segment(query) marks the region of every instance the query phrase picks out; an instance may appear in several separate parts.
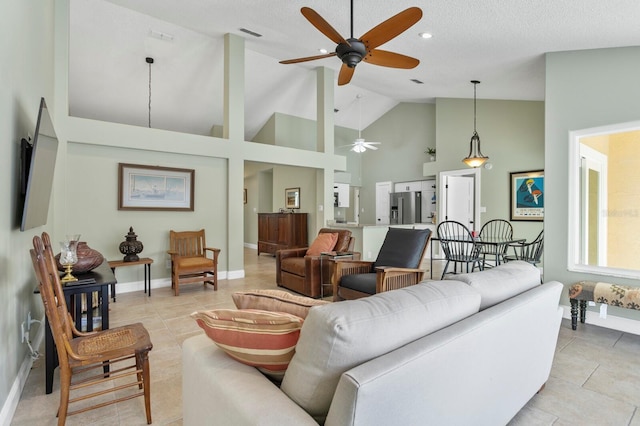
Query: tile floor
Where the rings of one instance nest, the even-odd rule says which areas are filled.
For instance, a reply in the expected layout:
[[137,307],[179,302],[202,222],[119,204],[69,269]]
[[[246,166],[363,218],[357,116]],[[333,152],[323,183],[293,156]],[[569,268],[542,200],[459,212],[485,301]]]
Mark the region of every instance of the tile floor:
[[[551,376],[542,392],[531,399],[509,425],[640,425],[640,356],[640,336],[588,325],[579,325],[578,330],[572,331],[568,320],[563,320]],[[258,288],[275,288],[275,259],[266,255],[256,256],[256,250],[245,249],[245,278],[236,280],[220,280],[218,292],[195,285],[182,287],[180,297],[175,297],[169,288],[154,289],[151,299],[141,292],[118,294],[117,303],[111,305],[111,326],[141,321],[149,331],[154,347],[150,354],[153,425],[182,425],[181,343],[189,337],[202,332],[189,315],[193,310],[234,307],[230,296],[233,291]],[[53,394],[44,395],[44,361],[41,357],[33,365],[11,425],[55,425],[59,394],[57,369]],[[146,425],[142,397],[132,400],[69,417],[67,425]]]

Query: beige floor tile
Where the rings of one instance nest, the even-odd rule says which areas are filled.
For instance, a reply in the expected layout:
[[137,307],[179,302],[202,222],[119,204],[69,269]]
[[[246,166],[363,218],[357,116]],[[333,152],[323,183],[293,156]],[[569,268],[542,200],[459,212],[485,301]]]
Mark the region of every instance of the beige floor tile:
[[[571,330],[570,321],[563,319],[551,375],[544,390],[535,396],[510,422],[508,426],[587,425],[640,426],[640,384],[640,337],[585,324],[579,324],[576,331]],[[237,280],[219,280],[219,290],[214,292],[211,286],[191,285],[182,286],[179,297],[168,287],[154,289],[150,298],[141,291],[132,293],[118,293],[117,302],[110,304],[111,327],[141,321],[149,331],[154,347],[150,354],[152,416],[154,425],[182,426],[182,383],[181,346],[184,339],[204,333],[189,316],[192,311],[204,309],[235,308],[231,296],[232,292],[260,288],[275,288],[275,258],[267,255],[256,256],[255,250],[245,249],[245,277]],[[54,378],[54,391],[50,396],[44,393],[44,358],[39,358],[33,365],[12,422],[14,426],[55,425],[59,393],[59,374],[57,369]],[[144,399],[136,398],[118,404],[70,417],[67,425],[145,425]],[[439,277],[442,262],[434,262],[434,277]],[[44,354],[44,346],[38,350]]]

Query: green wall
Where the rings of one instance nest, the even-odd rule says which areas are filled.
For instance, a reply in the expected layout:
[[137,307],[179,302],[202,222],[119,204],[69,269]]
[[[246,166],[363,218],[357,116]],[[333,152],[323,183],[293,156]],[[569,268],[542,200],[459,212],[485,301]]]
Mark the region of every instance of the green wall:
[[[36,286],[29,254],[33,236],[51,228],[55,215],[51,208],[47,226],[20,233],[17,223],[19,172],[20,139],[34,134],[40,98],[44,96],[55,123],[56,107],[54,100],[54,42],[53,38],[54,18],[53,1],[39,0],[25,2],[21,0],[8,0],[3,2],[0,17],[0,75],[2,82],[0,86],[0,195],[3,207],[0,211],[0,298],[2,305],[0,312],[0,334],[2,341],[0,348],[0,404],[3,408],[0,414],[0,424],[8,424],[21,389],[21,382],[25,379],[30,367],[27,345],[20,341],[21,322],[26,321],[29,310],[34,319],[42,319],[44,314],[40,298],[32,293]],[[34,325],[31,332],[32,341],[40,329],[38,325]]]
[[[637,120],[640,109],[640,85],[637,80],[640,67],[640,47],[625,48],[603,49],[550,53],[546,55],[545,152],[546,185],[545,234],[545,278],[561,281],[567,286],[579,280],[599,280],[627,285],[637,286],[636,280],[569,272],[567,268],[568,239],[567,224],[579,218],[568,218],[568,137],[570,131]],[[609,307],[610,315],[639,320],[640,312],[624,309]],[[567,294],[563,292],[562,303],[568,304]]]

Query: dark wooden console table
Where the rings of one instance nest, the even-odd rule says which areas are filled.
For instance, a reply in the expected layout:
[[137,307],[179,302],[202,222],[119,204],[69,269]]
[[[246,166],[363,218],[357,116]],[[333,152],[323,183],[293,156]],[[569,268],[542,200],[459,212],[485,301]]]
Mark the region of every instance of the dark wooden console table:
[[[121,267],[139,265],[144,265],[144,290],[146,294],[148,285],[148,296],[151,297],[151,264],[153,263],[153,259],[149,258],[141,258],[136,261],[128,261],[118,260],[108,261],[109,266],[114,274],[117,267]],[[111,287],[111,295],[114,302],[116,301],[116,294],[115,283]]]
[[[73,318],[77,329],[87,331],[94,331],[93,293],[98,292],[98,304],[100,316],[101,329],[105,330],[109,328],[109,302],[108,292],[109,286],[117,284],[114,274],[106,260],[101,265],[89,272],[82,274],[77,274],[78,281],[69,283],[63,286],[63,290],[68,308]],[[52,393],[53,386],[54,370],[59,364],[56,347],[48,320],[45,317],[45,354],[46,376],[46,394]],[[82,294],[86,294],[86,313],[82,309]],[[108,366],[104,366],[104,371],[108,372]]]

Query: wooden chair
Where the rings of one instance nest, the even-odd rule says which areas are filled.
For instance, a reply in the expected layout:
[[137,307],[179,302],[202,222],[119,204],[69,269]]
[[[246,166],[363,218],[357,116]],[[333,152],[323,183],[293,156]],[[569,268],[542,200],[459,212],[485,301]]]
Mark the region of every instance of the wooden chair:
[[[480,240],[495,239],[499,239],[510,240],[513,236],[513,229],[511,223],[502,219],[495,219],[489,221],[483,225],[480,231]],[[508,244],[502,244],[498,245],[492,244],[482,245],[480,252],[482,256],[483,268],[496,266],[503,262],[507,252]],[[487,262],[492,259],[487,259],[487,256],[493,256],[494,265]]]
[[445,221],[438,224],[437,231],[439,241],[445,256],[446,262],[441,279],[443,279],[451,262],[453,262],[454,268],[453,273],[457,273],[457,265],[461,263],[461,273],[462,271],[462,265],[466,264],[466,272],[470,272],[469,265],[472,264],[471,273],[477,265],[480,270],[484,269],[480,255],[481,245],[474,240],[471,233],[467,227],[461,223],[454,221]]
[[387,234],[378,254],[376,261],[346,260],[337,260],[332,279],[334,301],[349,299],[355,299],[416,284],[422,281],[425,271],[420,266],[431,236],[431,232],[428,228],[423,230],[396,228],[389,228]]
[[[215,292],[217,289],[217,266],[220,249],[206,247],[205,233],[204,229],[197,231],[186,231],[182,232],[170,231],[170,249],[167,253],[171,255],[172,287],[176,296],[178,296],[180,284],[201,283],[206,287],[207,283],[212,284]],[[211,252],[211,257],[207,257],[207,252]]]
[[540,263],[543,252],[544,244],[544,230],[542,230],[534,240],[529,242],[516,243],[510,244],[514,251],[514,255],[505,257],[505,261],[516,260],[522,260],[532,264],[535,266]]
[[[56,346],[60,370],[60,402],[57,415],[59,426],[65,424],[67,416],[127,400],[140,396],[144,397],[147,424],[151,424],[150,381],[148,354],[153,347],[148,333],[141,323],[100,331],[84,333],[77,330],[67,307],[49,237],[45,232],[40,239],[37,235],[33,239],[34,249],[30,250],[31,256],[46,314]],[[110,392],[116,392],[114,399],[108,400],[101,398],[93,405],[87,406],[83,404],[73,411],[69,411],[69,405],[104,395]],[[114,386],[105,387],[104,383],[114,379]],[[74,395],[79,389],[90,392],[80,395]],[[132,392],[130,388],[137,385],[137,390]],[[121,362],[134,359],[133,363]],[[73,390],[74,398],[69,397]]]

